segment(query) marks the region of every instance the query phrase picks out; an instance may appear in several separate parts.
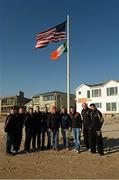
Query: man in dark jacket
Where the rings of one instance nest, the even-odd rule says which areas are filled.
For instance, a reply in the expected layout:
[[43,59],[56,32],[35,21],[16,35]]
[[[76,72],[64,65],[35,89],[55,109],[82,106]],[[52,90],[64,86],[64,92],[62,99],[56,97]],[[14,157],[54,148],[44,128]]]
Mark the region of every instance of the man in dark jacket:
[[51,147],[51,134],[49,130],[48,129],[48,122],[50,114],[48,111],[47,107],[45,107],[44,112],[42,114],[42,147],[44,150],[45,139],[45,135],[47,132],[47,137],[48,141],[47,144],[47,148],[50,149]]
[[25,141],[25,149],[23,149],[27,152],[31,151],[30,150],[31,139],[32,140],[33,140],[33,136],[34,124],[34,119],[33,108],[30,108],[28,114],[26,115],[25,122],[25,130],[26,134]]
[[60,121],[61,131],[63,139],[63,142],[64,148],[69,148],[68,132],[68,131],[70,124],[70,118],[69,114],[67,114],[66,110],[63,106],[61,109],[60,116]]
[[22,131],[25,119],[25,115],[23,111],[23,108],[19,108],[19,111],[16,115],[16,121],[15,136],[15,148],[16,154],[20,149],[20,147],[22,139]]
[[58,150],[59,136],[59,115],[56,110],[56,107],[54,106],[53,105],[51,113],[49,117],[48,126],[48,128],[51,133],[52,142],[53,150]]
[[82,126],[81,115],[75,111],[74,107],[72,107],[71,106],[70,111],[71,124],[73,136],[75,147],[76,153],[79,153],[80,149],[80,133]]
[[6,153],[11,154],[13,154],[12,151],[15,150],[15,135],[16,121],[15,109],[11,109],[10,113],[7,117],[5,122],[4,129],[7,134],[6,147]]
[[[37,149],[39,150],[41,147],[40,148],[41,144],[41,133],[42,123],[41,125],[42,118],[42,114],[39,110],[39,106],[38,106],[36,107],[35,108],[34,116],[33,131],[33,137],[32,146],[34,150]],[[37,146],[36,148],[36,144],[37,142]]]
[[81,112],[82,118],[83,128],[83,132],[84,140],[87,150],[90,150],[89,139],[89,129],[91,121],[91,117],[90,114],[92,110],[89,108],[88,107],[86,103],[83,103],[82,106],[83,108]]
[[101,112],[96,108],[95,104],[91,103],[93,104],[90,104],[90,107],[92,110],[91,114],[90,112],[91,117],[91,121],[90,128],[89,132],[90,136],[89,135],[90,139],[91,151],[92,153],[96,153],[96,144],[97,146],[98,152],[101,156],[102,155],[104,154],[103,149],[103,143],[101,129],[102,125],[104,120]]

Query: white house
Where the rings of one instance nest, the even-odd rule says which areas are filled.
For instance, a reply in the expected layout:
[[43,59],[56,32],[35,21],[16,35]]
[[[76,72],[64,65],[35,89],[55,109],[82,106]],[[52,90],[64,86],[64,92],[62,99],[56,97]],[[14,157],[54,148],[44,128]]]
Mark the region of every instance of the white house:
[[103,83],[97,84],[82,84],[78,87],[76,89],[76,107],[78,112],[81,112],[82,107],[82,103],[85,102],[89,105],[92,103],[95,103],[98,109],[103,113],[119,113],[119,81],[114,80],[110,80]]

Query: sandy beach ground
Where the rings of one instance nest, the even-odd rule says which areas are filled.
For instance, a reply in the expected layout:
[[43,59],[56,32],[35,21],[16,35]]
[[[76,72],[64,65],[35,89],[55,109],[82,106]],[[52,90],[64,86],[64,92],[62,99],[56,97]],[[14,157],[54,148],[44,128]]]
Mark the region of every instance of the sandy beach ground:
[[[0,126],[0,178],[3,179],[32,179],[30,178],[39,179],[48,179],[65,178],[69,179],[73,178],[84,179],[119,179],[119,118],[114,118],[106,120],[103,126],[103,134],[105,153],[104,157],[97,154],[92,154],[89,152],[85,151],[85,148],[83,144],[83,138],[82,136],[81,149],[81,154],[76,154],[73,150],[67,151],[69,150],[61,150],[57,152],[52,150],[47,150],[25,154],[19,154],[15,156],[9,156],[5,154],[5,134],[3,130],[3,126],[4,124],[1,119]],[[23,149],[24,140],[23,139],[21,150]]]

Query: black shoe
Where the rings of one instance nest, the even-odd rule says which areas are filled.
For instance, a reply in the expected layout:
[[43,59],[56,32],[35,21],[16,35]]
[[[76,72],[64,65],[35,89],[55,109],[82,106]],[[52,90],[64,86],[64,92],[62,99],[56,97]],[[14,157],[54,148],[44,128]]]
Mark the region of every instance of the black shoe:
[[67,147],[65,146],[63,146],[63,149],[67,149]]
[[16,153],[12,153],[10,150],[10,152],[6,152],[6,154],[10,156],[14,156],[15,154]]
[[35,152],[36,150],[36,148],[32,148],[32,151]]
[[30,150],[28,150],[24,149],[23,152],[26,153],[30,153]]
[[92,151],[91,149],[91,153],[96,153],[96,151]]
[[51,149],[53,147],[51,146],[47,146],[47,149]]
[[39,151],[42,149],[39,147],[37,147],[36,150]]

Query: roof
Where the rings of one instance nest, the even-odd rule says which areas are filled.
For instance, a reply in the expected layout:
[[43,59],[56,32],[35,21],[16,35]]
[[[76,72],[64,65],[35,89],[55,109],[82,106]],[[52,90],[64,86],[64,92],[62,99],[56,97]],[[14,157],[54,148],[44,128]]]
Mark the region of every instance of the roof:
[[119,82],[119,80],[108,80],[102,83],[92,84],[84,84],[90,87],[98,86],[102,86],[106,84],[111,81],[114,81]]
[[90,87],[99,86],[103,86],[105,84],[103,83],[100,83],[96,84],[85,84],[85,85]]
[[7,96],[3,97],[0,97],[0,99],[12,98],[16,98],[18,96]]
[[81,87],[83,85],[87,85],[85,86],[92,87],[103,86],[111,81],[114,81],[119,83],[119,80],[107,80],[107,81],[100,83],[94,84],[90,84],[84,83],[77,87],[76,89],[80,89],[78,88]]
[[[38,94],[34,96],[33,97],[33,98],[41,96],[45,96],[50,95],[59,94],[66,95],[66,93],[58,91],[52,91],[50,92],[49,92]],[[75,96],[74,94],[70,94],[70,95]]]
[[14,98],[18,98],[16,97],[20,98],[19,97],[24,99],[31,100],[30,98],[23,97],[16,95],[14,96],[10,96],[0,97],[0,99],[5,99]]

